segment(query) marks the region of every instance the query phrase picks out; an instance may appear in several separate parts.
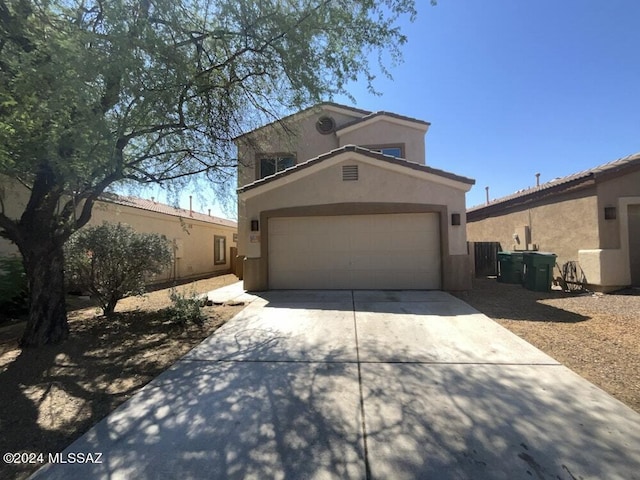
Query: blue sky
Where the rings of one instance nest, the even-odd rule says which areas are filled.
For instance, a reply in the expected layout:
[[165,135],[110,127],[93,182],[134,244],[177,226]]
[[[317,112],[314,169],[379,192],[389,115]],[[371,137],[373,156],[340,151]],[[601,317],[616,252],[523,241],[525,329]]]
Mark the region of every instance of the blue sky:
[[[440,0],[434,8],[426,0],[418,0],[418,16],[415,22],[403,21],[401,26],[409,39],[403,50],[404,62],[392,69],[393,81],[379,76],[374,85],[382,96],[368,94],[365,83],[352,84],[349,89],[362,109],[391,111],[432,122],[426,140],[428,165],[476,179],[476,184],[467,195],[467,207],[485,203],[485,186],[490,186],[490,197],[494,199],[534,185],[536,173],[541,173],[541,182],[587,169],[640,151],[640,0],[634,0]],[[194,208],[206,212],[209,207],[217,215],[229,216],[212,202],[208,206],[194,197]],[[181,206],[188,208],[188,191],[180,199]],[[336,102],[351,104],[349,98],[337,97]]]
[[[372,110],[387,110],[432,122],[426,140],[428,165],[476,179],[476,184],[467,195],[467,206],[485,203],[485,186],[489,186],[492,200],[535,184],[535,173],[541,173],[541,182],[590,168],[640,151],[640,1],[636,0],[490,0],[476,1],[440,0],[434,8],[425,0],[418,0],[418,17],[414,23],[402,22],[409,41],[404,48],[404,63],[392,70],[393,82],[379,76],[375,86],[383,95],[376,97],[367,92],[364,83],[350,86],[359,107]],[[351,103],[345,98],[335,98],[339,103]]]

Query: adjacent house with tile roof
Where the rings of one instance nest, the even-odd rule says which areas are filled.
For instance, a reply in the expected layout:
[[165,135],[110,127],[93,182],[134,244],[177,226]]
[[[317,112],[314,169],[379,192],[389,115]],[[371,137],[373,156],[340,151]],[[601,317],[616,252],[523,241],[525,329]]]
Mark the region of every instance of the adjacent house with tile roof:
[[[173,245],[173,259],[171,267],[153,280],[160,282],[202,277],[231,271],[235,262],[236,252],[237,224],[233,221],[189,210],[178,208],[148,199],[106,193],[95,203],[89,225],[99,225],[104,222],[128,224],[139,232],[163,234]],[[4,201],[5,211],[16,218],[21,214],[28,199],[29,192],[22,186],[6,177],[0,177],[0,194]],[[18,254],[16,246],[4,239],[0,239],[0,256]]]
[[302,111],[247,133],[235,139],[238,150],[238,254],[243,259],[245,288],[249,290],[285,289],[466,289],[470,287],[471,273],[464,222],[465,194],[475,182],[471,179],[427,166],[425,159],[425,136],[431,124],[425,121],[389,112],[374,112],[328,102]]
[[467,212],[467,235],[470,242],[498,241],[503,250],[523,250],[532,249],[557,253],[559,267],[569,261],[576,261],[584,274],[587,284],[593,289],[609,291],[631,285],[640,286],[640,153],[638,153],[580,172],[539,185],[490,202],[485,205],[470,208]]

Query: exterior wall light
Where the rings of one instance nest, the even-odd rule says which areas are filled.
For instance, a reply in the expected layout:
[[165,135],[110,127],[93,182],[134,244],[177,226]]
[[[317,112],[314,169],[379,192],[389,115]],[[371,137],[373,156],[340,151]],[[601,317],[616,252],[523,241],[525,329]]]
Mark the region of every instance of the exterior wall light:
[[250,230],[253,232],[255,232],[259,231],[259,220],[251,220],[250,225]]
[[460,226],[461,224],[461,215],[458,213],[452,213],[451,216],[451,225],[456,226]]

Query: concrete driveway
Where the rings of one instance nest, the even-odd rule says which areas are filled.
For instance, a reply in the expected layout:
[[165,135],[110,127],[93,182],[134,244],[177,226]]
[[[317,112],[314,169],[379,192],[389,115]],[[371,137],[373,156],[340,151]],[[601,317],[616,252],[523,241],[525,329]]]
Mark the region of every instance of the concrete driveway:
[[248,296],[239,284],[209,293],[218,300],[241,299],[251,303],[237,316],[63,452],[102,452],[101,464],[52,464],[36,473],[35,478],[69,478],[150,479],[162,478],[395,479],[640,479],[640,415],[459,300],[443,292],[335,291],[280,291]]

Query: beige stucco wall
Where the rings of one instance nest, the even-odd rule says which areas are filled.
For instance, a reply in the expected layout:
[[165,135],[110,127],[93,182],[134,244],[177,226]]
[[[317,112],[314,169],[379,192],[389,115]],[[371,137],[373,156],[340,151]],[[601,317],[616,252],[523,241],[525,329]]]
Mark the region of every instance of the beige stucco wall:
[[[358,159],[358,155],[350,151],[337,157],[327,160],[320,165],[317,171],[311,172],[311,168],[306,176],[280,182],[273,182],[274,187],[263,193],[253,196],[250,189],[246,194],[240,194],[238,227],[239,235],[239,253],[252,257],[260,257],[259,244],[249,242],[249,222],[253,219],[259,219],[260,212],[286,207],[358,202],[407,203],[443,205],[447,207],[449,216],[453,213],[461,213],[462,226],[451,226],[448,221],[449,255],[466,254],[466,235],[464,222],[465,200],[465,191],[451,186],[435,183],[426,183],[424,180],[401,172],[407,168],[399,167],[390,169],[380,161],[376,164]],[[342,168],[344,164],[359,166],[359,180],[354,182],[342,181]]]
[[[346,128],[340,132],[341,127],[349,124],[363,116],[331,106],[326,106],[321,109],[310,111],[300,115],[291,117],[281,123],[275,123],[240,138],[236,141],[239,163],[238,186],[243,186],[257,179],[256,155],[264,153],[294,153],[298,163],[300,163],[346,145],[370,146],[393,145],[403,145],[406,159],[425,165],[425,135],[428,125],[419,126],[403,120],[392,118],[377,117],[360,125]],[[326,115],[335,119],[337,131],[329,134],[321,134],[316,128],[316,123],[319,118]]]
[[[184,218],[121,205],[103,202],[97,202],[94,207],[92,217],[88,225],[99,225],[104,222],[128,224],[139,232],[164,234],[174,245],[174,263],[163,275],[158,277],[157,281],[193,277],[230,271],[230,247],[236,246],[233,240],[234,228],[193,219],[188,217]],[[226,245],[225,264],[214,265],[214,239],[216,235],[226,237]]]
[[[569,260],[577,260],[590,286],[600,290],[613,290],[631,284],[631,267],[637,246],[628,232],[635,227],[633,221],[634,205],[640,205],[640,172],[636,171],[622,176],[618,175],[608,180],[599,180],[593,186],[559,197],[555,196],[543,203],[528,208],[514,209],[505,214],[467,224],[468,241],[498,241],[505,250],[513,250],[512,234],[522,225],[531,225],[531,242],[537,244],[540,250],[557,253],[559,266]],[[616,219],[605,219],[605,207],[615,207]]]
[[559,199],[554,196],[554,202],[519,209],[497,216],[467,223],[467,236],[469,241],[480,242],[498,241],[503,250],[514,250],[513,234],[524,226],[529,226],[532,244],[536,244],[539,251],[546,251],[554,253],[558,256],[557,263],[561,265],[570,260],[578,261],[578,250],[599,248],[597,202],[594,188],[566,195]]
[[325,108],[321,110],[307,112],[303,115],[294,117],[282,123],[275,123],[237,140],[239,165],[238,186],[243,186],[256,180],[256,154],[261,153],[294,153],[298,163],[318,156],[339,147],[339,143],[335,133],[323,135],[316,128],[316,122],[322,116],[327,115],[333,117],[338,127],[359,118],[357,114],[350,115],[338,110]]
[[[127,223],[139,232],[164,234],[171,242],[177,240],[181,247],[173,266],[155,280],[161,281],[176,278],[187,278],[231,270],[229,248],[236,245],[233,241],[233,233],[238,232],[236,228],[185,218],[181,221],[180,217],[106,202],[96,202],[89,225],[100,225],[105,221],[113,223]],[[28,200],[28,190],[5,177],[0,179],[0,192],[8,217],[19,218]],[[226,236],[226,261],[224,265],[214,265],[213,252],[214,235]],[[6,239],[0,239],[0,255],[19,254],[17,247]]]
[[415,128],[389,120],[382,118],[376,118],[376,119],[365,123],[357,129],[353,129],[347,128],[345,133],[337,132],[340,146],[348,145],[369,146],[402,144],[404,148],[405,158],[416,163],[425,164],[425,130]]
[[[619,201],[620,197],[635,197],[640,196],[640,170],[623,176],[616,177],[610,180],[597,183],[598,207],[599,230],[600,238],[600,248],[609,249],[614,249],[621,248],[621,221],[625,212],[620,208]],[[604,207],[617,207],[617,218],[614,220],[605,220],[604,215]]]
[[[424,176],[416,176],[406,168],[370,159],[353,152],[346,152],[295,174],[246,192],[239,195],[239,255],[246,255],[249,260],[245,264],[245,274],[251,274],[246,270],[248,263],[255,266],[259,271],[253,274],[263,282],[267,265],[257,259],[261,258],[262,232],[250,232],[250,220],[261,220],[262,212],[294,207],[329,206],[333,204],[365,204],[432,205],[443,215],[442,224],[446,226],[443,251],[446,256],[463,256],[463,260],[444,260],[443,265],[463,271],[468,268],[467,259],[466,232],[464,222],[465,194],[470,186],[447,180],[432,177],[432,181],[426,180]],[[359,181],[342,181],[342,167],[346,164],[359,166]],[[452,213],[461,213],[461,226],[451,226],[450,217]],[[447,280],[450,276],[445,275],[444,288],[455,289]]]
[[[640,170],[620,176],[615,176],[608,180],[602,180],[597,183],[597,193],[598,197],[597,214],[599,225],[599,249],[587,249],[579,251],[579,259],[588,281],[604,290],[612,290],[636,283],[635,277],[632,273],[637,256],[638,242],[633,236],[636,226],[634,219],[635,206],[640,205]],[[605,219],[605,210],[608,206],[615,208],[616,219]]]

